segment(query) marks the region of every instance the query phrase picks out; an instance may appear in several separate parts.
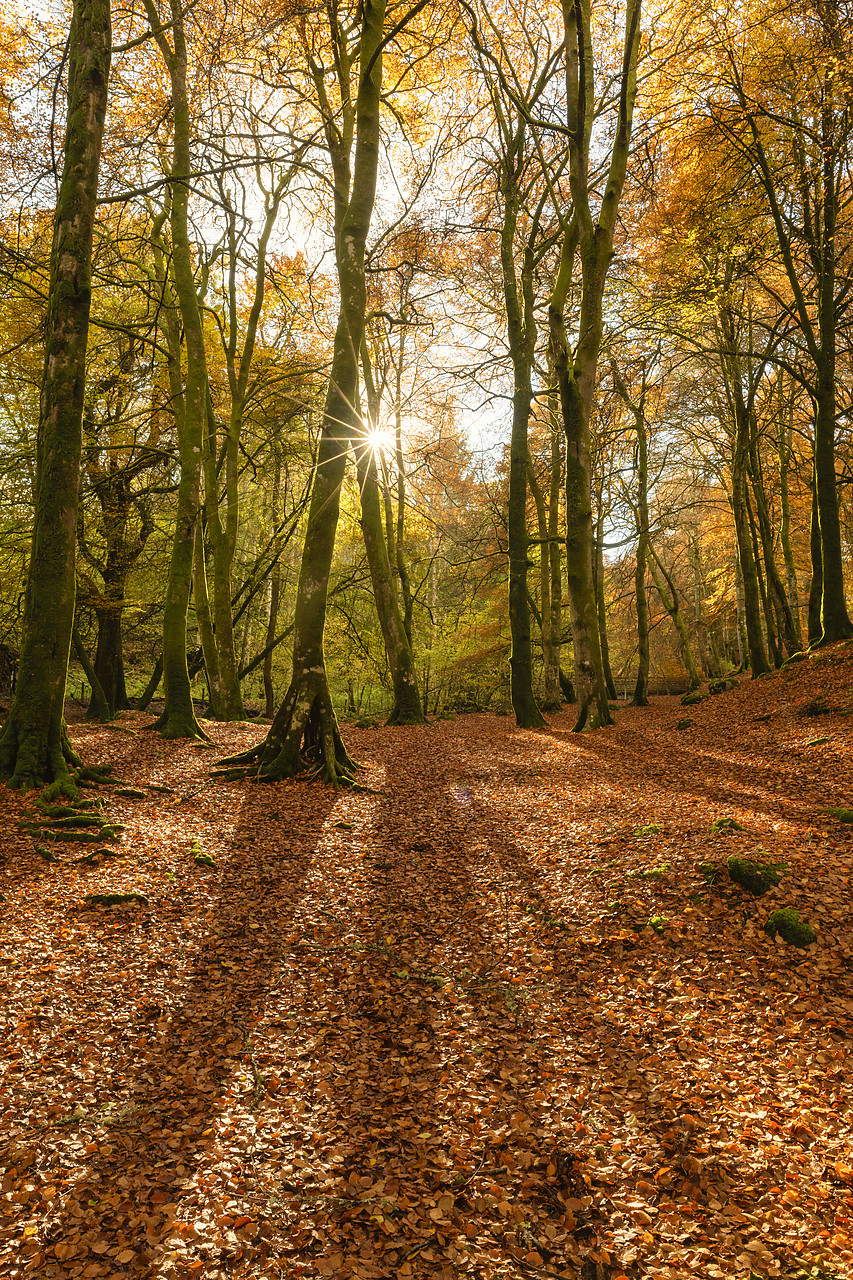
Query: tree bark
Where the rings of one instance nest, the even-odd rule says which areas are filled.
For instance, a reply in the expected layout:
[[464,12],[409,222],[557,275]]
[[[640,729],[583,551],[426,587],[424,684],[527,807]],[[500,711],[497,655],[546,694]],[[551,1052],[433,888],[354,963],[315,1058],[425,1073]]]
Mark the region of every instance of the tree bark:
[[81,762],[70,746],[63,717],[65,690],[75,606],[75,558],[87,344],[91,297],[91,254],[111,55],[110,9],[107,0],[75,0],[69,37],[68,104],[63,167],[55,213],[37,446],[34,523],[25,603],[24,634],[15,696],[0,739],[0,775],[23,790],[54,783],[56,791],[74,795]]
[[[186,354],[186,378],[175,414],[178,431],[180,470],[174,532],[165,599],[163,625],[164,711],[152,726],[168,739],[207,737],[196,719],[186,658],[187,642],[187,617],[192,584],[195,530],[199,510],[201,462],[207,411],[208,383],[205,345],[194,275],[192,250],[189,237],[189,191],[191,175],[191,118],[187,85],[188,61],[183,12],[180,0],[170,0],[172,47],[152,0],[144,0],[149,23],[169,76],[172,97],[173,147],[169,177],[170,277],[180,314]],[[180,365],[174,368],[174,353],[170,351],[170,381],[180,376]]]
[[[589,425],[603,331],[603,296],[614,249],[613,236],[627,168],[635,97],[641,14],[640,0],[627,0],[618,111],[606,180],[597,219],[591,213],[589,176],[591,143],[596,104],[589,0],[563,0],[563,21],[566,40],[567,137],[569,152],[569,180],[573,206],[573,220],[566,232],[557,277],[548,307],[552,357],[559,388],[566,443],[566,555],[574,646],[575,684],[578,695],[578,716],[574,731],[612,723],[604,684],[593,587]],[[570,357],[564,312],[576,252],[581,267],[581,302],[577,345]]]
[[[335,181],[336,264],[340,288],[340,305],[296,599],[292,679],[265,741],[254,750],[223,761],[224,776],[252,775],[268,781],[308,771],[335,785],[353,784],[356,766],[343,744],[329,691],[324,658],[323,639],[330,572],[339,512],[340,497],[356,412],[360,350],[364,331],[366,300],[365,249],[375,199],[380,139],[380,99],[382,76],[382,39],[386,0],[365,0],[358,49],[358,88],[353,119],[347,104],[350,82],[349,55],[332,20],[344,109],[343,128],[339,124],[326,95],[322,69],[315,68],[315,79]],[[349,159],[354,135],[355,161]]]

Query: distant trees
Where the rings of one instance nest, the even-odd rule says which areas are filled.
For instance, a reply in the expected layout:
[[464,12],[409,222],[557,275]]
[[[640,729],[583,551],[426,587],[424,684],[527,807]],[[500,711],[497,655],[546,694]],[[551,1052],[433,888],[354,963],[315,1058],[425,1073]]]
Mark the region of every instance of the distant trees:
[[[25,785],[78,768],[60,723],[69,646],[91,685],[89,715],[106,717],[164,687],[160,732],[203,737],[200,697],[214,717],[239,719],[261,701],[273,723],[263,748],[232,768],[277,778],[308,768],[337,783],[354,780],[337,715],[382,706],[390,723],[415,723],[447,708],[512,707],[518,726],[539,727],[575,686],[578,730],[608,723],[617,691],[644,706],[657,679],[690,685],[738,666],[760,675],[808,641],[821,644],[852,634],[845,592],[853,543],[850,491],[850,26],[844,3],[708,9],[683,3],[645,29],[638,0],[613,13],[589,2],[497,15],[484,0],[440,7],[322,9],[245,34],[228,8],[193,9],[147,0],[144,13],[121,13],[97,207],[90,148],[73,124],[86,92],[91,120],[106,110],[104,49],[96,41],[68,61],[68,122],[59,187],[51,176],[52,128],[27,77],[49,49],[50,26],[31,23],[1,71],[0,158],[5,176],[0,247],[0,573],[0,641],[22,647],[19,694],[0,743],[3,769]],[[52,562],[51,668],[31,648],[47,557]],[[66,204],[74,181],[92,231],[92,261]],[[24,625],[15,584],[23,563],[29,576]],[[74,40],[91,19],[75,10]],[[91,290],[91,343],[83,321]]]

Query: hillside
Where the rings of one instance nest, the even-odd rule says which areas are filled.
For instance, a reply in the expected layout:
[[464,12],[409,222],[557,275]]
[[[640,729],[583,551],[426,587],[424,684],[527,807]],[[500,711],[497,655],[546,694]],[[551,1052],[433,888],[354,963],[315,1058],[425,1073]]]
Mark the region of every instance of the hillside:
[[[256,741],[258,726],[207,724],[217,752],[141,732],[149,718],[130,712],[113,726],[72,725],[73,740],[90,763],[109,763],[135,797],[104,788],[107,815],[126,829],[99,854],[76,842],[43,845],[17,829],[25,802],[3,790],[2,1081],[3,1207],[0,1266],[7,1276],[70,1277],[510,1277],[848,1277],[853,1271],[853,1147],[849,1093],[853,934],[849,900],[853,828],[825,812],[853,803],[853,647],[844,645],[685,710],[674,697],[618,713],[616,728],[575,737],[567,710],[543,732],[518,732],[510,719],[478,714],[417,729],[344,729],[370,791],[341,793],[302,783],[270,787],[210,781],[213,758]],[[776,865],[781,882],[759,899],[732,884],[725,863],[733,855]],[[814,929],[817,941],[801,949],[763,931],[770,912],[793,907]],[[85,894],[134,894],[140,899],[111,906],[87,904]]]

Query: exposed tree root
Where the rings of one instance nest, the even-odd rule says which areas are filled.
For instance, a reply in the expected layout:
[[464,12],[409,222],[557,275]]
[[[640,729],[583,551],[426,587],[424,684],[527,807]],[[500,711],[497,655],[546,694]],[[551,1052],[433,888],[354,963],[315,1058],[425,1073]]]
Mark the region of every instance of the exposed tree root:
[[209,737],[196,718],[193,711],[165,710],[158,718],[145,728],[159,732],[160,736],[165,739],[174,740],[187,738],[207,742],[211,741]]
[[416,710],[395,706],[385,723],[386,727],[413,725],[423,725],[426,723],[425,718],[420,708]]
[[594,689],[584,697],[579,696],[578,711],[578,716],[572,732],[577,733],[594,730],[603,727],[613,725],[615,722],[605,701],[603,709]]
[[295,676],[264,741],[255,748],[220,761],[214,776],[226,780],[252,778],[259,781],[273,781],[307,775],[312,779],[322,780],[334,786],[347,786],[359,789],[354,776],[359,766],[349,755],[344,745],[330,697],[324,670]]
[[14,707],[0,736],[0,778],[6,780],[10,788],[26,791],[44,789],[42,799],[48,803],[63,796],[72,801],[79,800],[81,787],[106,781],[111,771],[109,766],[99,767],[86,766],[71,744],[63,718],[58,725],[36,726],[24,722],[15,716]]

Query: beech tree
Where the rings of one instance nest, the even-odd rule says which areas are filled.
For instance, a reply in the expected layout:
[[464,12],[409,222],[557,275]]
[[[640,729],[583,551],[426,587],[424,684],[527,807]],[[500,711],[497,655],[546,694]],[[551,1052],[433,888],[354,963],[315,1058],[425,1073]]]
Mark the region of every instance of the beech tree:
[[[572,219],[564,237],[559,268],[549,302],[551,348],[560,397],[566,444],[566,556],[574,653],[574,681],[578,697],[577,731],[611,723],[602,668],[593,579],[593,546],[589,425],[603,333],[603,301],[609,266],[613,255],[617,214],[625,180],[630,149],[640,40],[641,0],[627,0],[620,73],[616,98],[616,120],[602,196],[597,212],[593,214],[591,184],[592,133],[597,111],[590,0],[563,0],[566,58],[567,132],[570,186],[573,206]],[[566,327],[565,309],[576,257],[580,265],[581,299],[577,343],[571,348]]]
[[69,744],[64,718],[64,699],[75,602],[75,554],[87,345],[91,299],[91,255],[111,56],[111,26],[108,0],[74,0],[68,47],[68,103],[62,169],[57,196],[50,270],[44,365],[39,411],[33,532],[25,606],[24,636],[15,698],[0,737],[0,772],[15,786],[25,789],[52,783],[59,792],[74,793],[74,775],[83,765]]
[[359,363],[366,311],[365,252],[376,191],[380,144],[380,113],[386,0],[368,0],[347,25],[336,9],[326,11],[340,102],[336,111],[327,86],[328,71],[310,48],[306,47],[333,174],[334,196],[335,259],[340,291],[340,305],[301,565],[294,622],[293,670],[290,685],[262,745],[223,762],[226,776],[241,776],[248,772],[267,780],[294,775],[309,768],[330,783],[353,783],[355,766],[343,743],[329,690],[323,647],[329,580],[340,506],[340,494],[357,415]]

